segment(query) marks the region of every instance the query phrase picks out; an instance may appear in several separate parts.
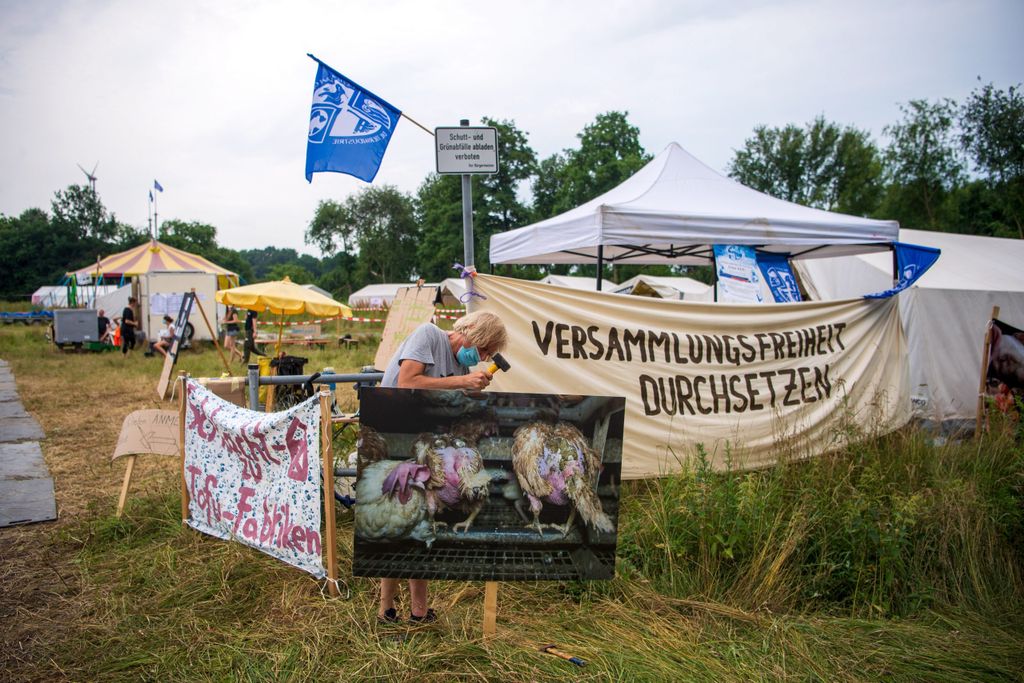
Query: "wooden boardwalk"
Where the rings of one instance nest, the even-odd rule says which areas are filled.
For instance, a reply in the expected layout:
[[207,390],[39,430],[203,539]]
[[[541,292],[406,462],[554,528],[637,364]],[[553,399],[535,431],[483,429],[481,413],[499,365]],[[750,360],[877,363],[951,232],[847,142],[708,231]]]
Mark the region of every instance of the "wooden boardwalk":
[[14,378],[6,361],[0,360],[0,527],[57,519],[57,515],[53,481],[45,464],[38,441],[44,437],[44,433],[36,420],[26,412],[18,396]]

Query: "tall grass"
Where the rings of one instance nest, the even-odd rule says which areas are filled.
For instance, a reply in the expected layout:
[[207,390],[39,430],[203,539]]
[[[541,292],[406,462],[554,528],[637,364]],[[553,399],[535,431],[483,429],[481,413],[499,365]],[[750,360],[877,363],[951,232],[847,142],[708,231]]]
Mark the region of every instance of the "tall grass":
[[622,570],[645,578],[666,595],[722,601],[747,609],[842,611],[854,616],[908,615],[937,606],[992,610],[1021,605],[1024,534],[1024,447],[1009,430],[996,429],[982,440],[933,445],[928,435],[913,428],[885,436],[856,442],[841,452],[752,472],[712,472],[707,455],[700,448],[689,470],[661,479],[633,484],[625,490],[619,540]]

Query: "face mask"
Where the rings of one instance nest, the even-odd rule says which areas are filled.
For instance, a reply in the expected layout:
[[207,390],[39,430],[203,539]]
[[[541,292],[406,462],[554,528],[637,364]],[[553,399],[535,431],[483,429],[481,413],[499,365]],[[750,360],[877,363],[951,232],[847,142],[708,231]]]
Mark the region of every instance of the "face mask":
[[479,363],[481,361],[477,348],[475,347],[461,347],[458,351],[456,355],[457,360],[461,366],[471,367]]

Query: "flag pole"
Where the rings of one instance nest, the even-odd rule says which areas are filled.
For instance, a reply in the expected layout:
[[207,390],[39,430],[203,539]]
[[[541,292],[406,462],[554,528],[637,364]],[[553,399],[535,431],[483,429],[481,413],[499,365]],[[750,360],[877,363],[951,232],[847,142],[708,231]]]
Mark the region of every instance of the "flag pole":
[[434,132],[428,129],[424,126],[403,112],[399,115],[404,118],[405,118],[417,126],[428,134],[432,137],[434,136]]
[[158,206],[157,201],[157,196],[153,194],[153,240],[157,239],[158,232],[159,228],[158,226],[157,211]]

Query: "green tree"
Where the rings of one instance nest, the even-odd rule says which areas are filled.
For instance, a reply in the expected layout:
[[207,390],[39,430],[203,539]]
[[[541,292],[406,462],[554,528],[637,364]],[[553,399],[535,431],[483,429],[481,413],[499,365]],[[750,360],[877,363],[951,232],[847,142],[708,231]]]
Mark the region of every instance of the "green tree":
[[885,172],[889,182],[881,213],[898,220],[904,226],[924,229],[954,231],[956,219],[949,199],[954,190],[962,185],[964,180],[964,164],[956,128],[956,104],[951,100],[946,99],[933,103],[923,100],[913,100],[901,106],[902,120],[883,129],[890,141],[884,152]]
[[215,227],[211,225],[194,221],[187,222],[182,220],[172,219],[163,222],[159,229],[159,239],[168,245],[202,255],[218,248],[216,237],[217,231]]
[[[528,143],[528,135],[516,127],[514,121],[492,119],[484,116],[482,123],[496,128],[498,140],[499,173],[472,176],[472,189],[475,266],[482,271],[489,267],[489,244],[491,235],[525,225],[531,221],[530,209],[520,198],[524,186],[536,172],[536,155]],[[419,272],[425,278],[439,280],[453,275],[452,264],[464,260],[461,180],[459,176],[430,174],[418,189],[415,203],[417,220],[423,231],[417,254]]]
[[994,220],[990,226],[997,234],[1004,233],[999,224],[1006,223],[1018,237],[1024,238],[1024,100],[1019,85],[1010,87],[1005,91],[997,89],[990,83],[974,91],[962,106],[960,112],[961,143],[978,171],[984,176],[985,185],[992,191],[994,202],[1004,215]]
[[572,207],[568,205],[568,200],[563,199],[563,187],[562,180],[565,174],[566,158],[564,154],[556,153],[538,163],[538,171],[532,185],[533,201],[532,210],[533,214],[532,219],[538,221],[554,216]]
[[422,233],[417,249],[417,265],[420,275],[429,281],[439,281],[454,275],[453,263],[464,261],[464,250],[461,183],[459,176],[430,173],[417,190],[415,205],[417,222],[421,227]]
[[339,247],[342,251],[349,251],[356,243],[355,235],[357,228],[349,211],[349,203],[342,204],[331,200],[322,200],[318,205],[313,218],[308,227],[305,236],[306,243],[317,245],[324,254],[334,253]]
[[24,211],[18,218],[0,216],[0,250],[7,262],[18,266],[5,269],[6,276],[0,281],[0,296],[7,299],[26,299],[40,286],[58,284],[63,278],[65,273],[77,265],[82,266],[89,257],[84,255],[81,249],[82,239],[72,224],[66,221],[54,222],[42,209],[35,208]]
[[412,199],[392,186],[370,186],[347,198],[343,204],[330,201],[321,201],[306,233],[306,242],[319,246],[325,253],[332,254],[339,245],[343,251],[351,251],[353,244],[358,252],[356,276],[364,281],[391,282],[407,280],[416,270],[416,245],[419,235],[415,218]]
[[565,150],[565,164],[561,174],[562,191],[555,208],[560,212],[579,205],[617,186],[650,161],[651,156],[646,153],[639,141],[639,129],[628,122],[628,112],[611,111],[597,116],[592,124],[587,125],[577,137],[580,141],[579,149]]
[[315,278],[308,270],[296,263],[287,263],[273,266],[267,274],[267,279],[272,280],[282,280],[287,276],[293,283],[304,284],[313,283]]
[[62,190],[58,190],[51,203],[53,223],[66,226],[74,231],[80,239],[91,238],[97,241],[111,241],[117,237],[118,225],[115,217],[108,213],[98,195],[91,187],[73,184]]
[[729,166],[729,175],[743,184],[781,199],[817,208],[858,215],[868,215],[876,210],[880,202],[882,189],[882,166],[878,150],[867,132],[850,127],[844,128],[819,116],[803,128],[790,124],[782,128],[756,127],[753,134],[735,154]]

